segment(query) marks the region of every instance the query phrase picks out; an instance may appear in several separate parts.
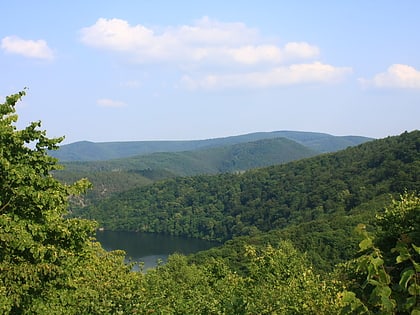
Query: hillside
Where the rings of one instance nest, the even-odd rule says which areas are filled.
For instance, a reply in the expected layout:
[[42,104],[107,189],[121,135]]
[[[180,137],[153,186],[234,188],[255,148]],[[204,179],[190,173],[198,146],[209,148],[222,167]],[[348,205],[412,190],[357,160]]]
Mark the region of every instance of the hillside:
[[157,180],[179,176],[187,176],[201,174],[212,174],[242,171],[254,168],[279,164],[307,157],[316,155],[317,153],[298,143],[285,138],[273,138],[238,144],[192,151],[155,153],[128,158],[107,161],[71,162],[64,163],[65,169],[55,173],[55,177],[64,182],[70,183],[80,178],[86,177],[93,183],[94,189],[88,196],[92,198],[102,197],[111,193],[145,185]]
[[98,143],[86,141],[77,142],[61,146],[59,150],[50,152],[51,155],[63,161],[92,161],[107,160],[154,153],[157,152],[174,152],[191,151],[201,149],[212,148],[250,142],[266,139],[270,139],[283,137],[297,142],[311,149],[320,153],[336,151],[371,140],[371,138],[355,136],[334,136],[322,133],[291,131],[276,131],[272,132],[261,132],[229,137],[201,140],[171,141],[139,141],[117,142],[104,142]]
[[[406,191],[420,191],[420,131],[414,131],[400,136],[377,140],[334,153],[326,154],[281,165],[248,171],[242,174],[221,174],[213,176],[197,176],[171,179],[148,186],[120,193],[89,207],[80,210],[73,214],[98,220],[105,229],[142,231],[211,239],[223,240],[242,235],[252,235],[273,230],[286,229],[302,224],[323,220],[325,226],[329,226],[331,218],[337,218],[341,225],[354,215],[364,214],[372,215],[371,209],[378,209],[391,196]],[[340,237],[349,236],[350,231],[346,230]],[[340,231],[345,227],[338,224]]]

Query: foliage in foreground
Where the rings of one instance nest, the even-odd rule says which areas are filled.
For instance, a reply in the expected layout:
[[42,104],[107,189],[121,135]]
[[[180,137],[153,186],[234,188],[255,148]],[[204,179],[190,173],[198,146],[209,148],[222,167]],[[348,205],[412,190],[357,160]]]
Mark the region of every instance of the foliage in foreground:
[[49,314],[82,313],[101,314],[103,310],[116,310],[127,301],[125,293],[117,289],[122,286],[127,289],[133,284],[132,290],[136,293],[134,279],[140,275],[130,273],[130,268],[124,265],[122,252],[107,253],[91,238],[97,225],[91,221],[76,219],[64,219],[63,215],[67,214],[67,202],[69,195],[80,193],[88,187],[88,182],[83,180],[69,186],[61,184],[51,176],[50,172],[58,168],[56,159],[49,157],[46,152],[55,148],[62,139],[48,139],[44,131],[38,130],[39,122],[32,123],[23,130],[17,130],[14,124],[17,120],[15,112],[15,104],[26,92],[21,92],[6,98],[6,102],[0,105],[0,285],[0,314]]
[[169,262],[145,275],[145,304],[146,310],[154,310],[154,314],[330,314],[339,312],[340,304],[338,297],[338,288],[336,281],[322,281],[312,269],[305,256],[297,251],[290,242],[284,240],[277,250],[268,245],[264,248],[258,249],[253,246],[246,246],[242,259],[245,269],[242,275],[232,271],[228,265],[221,259],[212,259],[201,265],[189,265],[185,256],[177,255],[170,256]]
[[416,315],[420,314],[420,197],[413,193],[405,193],[400,200],[393,200],[390,206],[386,208],[383,214],[377,215],[377,223],[378,229],[375,235],[367,231],[365,225],[361,224],[357,227],[358,232],[364,237],[360,244],[360,256],[346,265],[346,273],[349,278],[348,289],[344,294],[347,305],[344,311],[348,314],[409,314]]

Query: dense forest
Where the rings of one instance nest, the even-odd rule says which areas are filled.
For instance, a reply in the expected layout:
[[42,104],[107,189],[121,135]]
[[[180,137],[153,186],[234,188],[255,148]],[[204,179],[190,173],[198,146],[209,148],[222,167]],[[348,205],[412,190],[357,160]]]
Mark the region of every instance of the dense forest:
[[[92,205],[75,209],[72,215],[97,220],[104,229],[138,231],[178,235],[223,241],[242,235],[255,235],[259,233],[282,229],[298,242],[307,244],[309,235],[321,230],[324,238],[330,233],[330,251],[342,251],[341,258],[347,259],[345,248],[353,249],[351,243],[344,247],[343,240],[351,239],[352,229],[356,219],[368,220],[373,217],[374,211],[369,210],[383,206],[389,199],[389,195],[398,195],[406,190],[418,191],[420,187],[420,156],[419,151],[420,131],[413,132],[370,142],[335,153],[326,154],[281,165],[252,170],[239,174],[226,173],[213,176],[176,177],[147,186],[126,191],[98,201]],[[307,229],[308,222],[317,222],[309,224],[313,231]],[[305,231],[302,236],[297,236],[298,232]],[[340,226],[339,231],[333,226]],[[301,238],[306,235],[305,242]]]
[[[345,136],[334,136],[326,134],[305,132],[280,131],[268,133],[255,133],[246,135],[205,140],[189,141],[155,141],[96,143],[89,143],[81,142],[63,146],[59,151],[58,155],[65,168],[54,172],[55,177],[65,183],[71,183],[80,178],[87,177],[94,186],[84,198],[83,203],[88,203],[93,199],[104,198],[111,194],[146,185],[158,180],[179,176],[189,176],[203,174],[215,174],[229,172],[240,172],[254,168],[280,164],[326,152],[334,151],[371,140],[365,137]],[[182,148],[190,148],[190,151],[181,151]],[[55,156],[55,151],[49,151],[50,155]],[[91,161],[94,157],[101,160]],[[104,160],[107,157],[111,159]],[[122,157],[117,159],[113,157]]]
[[85,203],[91,200],[105,197],[112,193],[146,185],[158,180],[179,176],[188,176],[200,174],[214,174],[226,172],[239,172],[253,168],[283,163],[319,154],[296,142],[283,138],[275,138],[273,139],[266,139],[250,142],[190,151],[176,152],[160,152],[121,159],[115,159],[104,161],[64,162],[65,169],[54,172],[55,177],[63,182],[70,183],[85,176],[93,183],[94,187],[85,198]]
[[[15,104],[25,95],[25,91],[6,97],[6,102],[0,105],[0,267],[0,314],[413,314],[420,314],[420,219],[419,170],[420,132],[416,131],[364,144],[347,150],[238,174],[174,178],[118,194],[98,204],[78,208],[78,216],[97,216],[101,224],[116,228],[146,229],[138,216],[145,214],[151,228],[155,219],[165,227],[161,232],[227,240],[224,246],[189,257],[172,254],[167,263],[145,273],[132,271],[132,265],[124,263],[124,253],[120,251],[106,252],[95,239],[96,222],[78,217],[68,217],[69,200],[89,189],[90,183],[84,179],[71,184],[64,184],[51,175],[61,167],[47,152],[58,148],[62,138],[49,139],[36,121],[20,131],[16,126]],[[324,257],[339,252],[336,246],[343,246],[346,253],[339,264],[327,263]],[[168,215],[161,209],[168,205]],[[194,212],[200,220],[194,221]]]

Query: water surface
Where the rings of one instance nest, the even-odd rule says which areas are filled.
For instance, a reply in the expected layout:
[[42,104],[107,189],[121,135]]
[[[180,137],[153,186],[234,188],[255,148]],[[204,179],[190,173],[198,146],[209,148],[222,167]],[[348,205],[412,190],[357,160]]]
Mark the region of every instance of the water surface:
[[183,237],[170,236],[158,234],[121,231],[97,231],[97,239],[105,250],[113,250],[120,249],[125,251],[127,255],[127,260],[130,260],[144,263],[144,269],[148,269],[156,266],[158,260],[165,262],[167,258],[170,254],[179,253],[186,255],[211,248],[221,244],[216,242],[202,240]]

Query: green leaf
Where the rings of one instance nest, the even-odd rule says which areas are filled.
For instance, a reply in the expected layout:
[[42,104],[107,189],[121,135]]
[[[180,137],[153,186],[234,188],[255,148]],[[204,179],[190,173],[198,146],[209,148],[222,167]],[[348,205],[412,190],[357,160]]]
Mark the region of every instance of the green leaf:
[[356,294],[354,292],[348,291],[344,291],[343,294],[343,299],[342,299],[344,303],[349,303],[355,301],[353,300],[357,300]]
[[416,296],[410,296],[412,297],[407,298],[405,303],[404,304],[404,309],[406,310],[410,310],[414,305],[415,307],[416,301]]
[[366,238],[360,242],[359,245],[360,250],[363,251],[373,247],[373,243],[371,238]]
[[396,304],[394,300],[384,296],[382,296],[381,299],[382,305],[382,309],[386,312],[390,314],[393,314],[393,310],[395,309]]
[[396,262],[399,263],[403,262],[411,258],[411,256],[407,247],[406,244],[399,242],[396,248],[396,250],[401,254],[396,258]]
[[389,284],[390,282],[390,276],[386,273],[384,269],[383,268],[378,271],[378,278],[381,283],[385,284]]
[[391,288],[390,288],[387,286],[380,286],[379,288],[378,286],[378,291],[377,293],[382,297],[390,298],[388,297],[390,296],[392,292]]
[[414,267],[416,272],[420,272],[420,264],[416,263],[418,262],[412,261],[412,263]]
[[420,286],[418,284],[414,283],[412,284],[408,287],[408,291],[410,295],[416,296],[420,295]]
[[405,289],[407,289],[408,284],[411,279],[412,279],[415,274],[414,270],[412,269],[408,269],[402,273],[401,278],[399,282],[399,285]]
[[371,261],[373,265],[377,268],[378,268],[382,266],[384,262],[382,258],[378,257],[373,259],[371,260],[373,261]]

